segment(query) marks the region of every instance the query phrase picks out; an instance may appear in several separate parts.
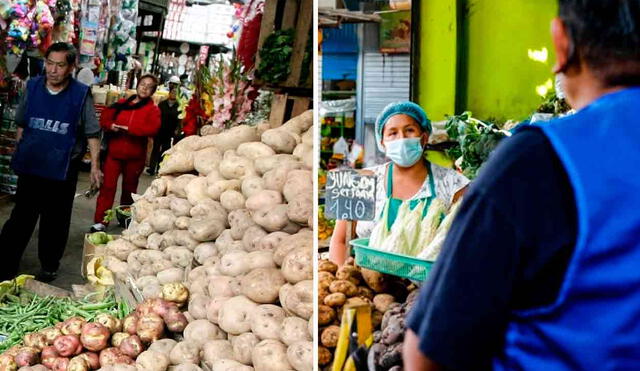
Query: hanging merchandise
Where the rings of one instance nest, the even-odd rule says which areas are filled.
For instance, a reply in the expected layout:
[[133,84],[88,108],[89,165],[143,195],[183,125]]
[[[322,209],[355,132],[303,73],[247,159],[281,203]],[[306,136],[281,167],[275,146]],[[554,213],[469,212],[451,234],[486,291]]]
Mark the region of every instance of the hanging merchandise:
[[98,24],[94,22],[86,21],[82,23],[82,34],[79,53],[83,56],[92,57],[96,54],[97,35],[98,29]]
[[8,52],[20,57],[27,48],[32,20],[28,17],[29,7],[28,9],[29,3],[25,0],[16,0],[11,6],[7,14],[10,21],[6,40]]
[[[51,31],[54,25],[54,20],[50,9],[50,5],[42,1],[38,1],[30,13],[32,20],[31,47],[36,47],[43,53],[52,44]],[[53,5],[55,8],[55,0],[53,0]]]
[[55,8],[52,14],[54,15],[55,23],[52,33],[52,42],[64,42],[73,43],[75,38],[74,21],[75,23],[74,6],[71,0],[57,0]]
[[[130,57],[134,52],[136,48],[136,26],[138,11],[138,0],[123,0],[120,9],[113,6],[116,10],[114,14],[114,20],[111,27],[111,32],[112,36],[109,41],[109,54],[108,52],[109,61],[106,67],[110,70],[114,69],[119,70],[127,70],[131,65]],[[117,62],[121,62],[120,66]]]
[[241,35],[238,42],[237,53],[239,58],[247,69],[253,68],[258,47],[258,43],[264,7],[264,0],[252,0],[249,4],[245,6],[244,13],[241,20],[242,22]]
[[56,0],[40,0],[33,2],[26,0],[17,0],[14,2],[3,0],[0,4],[0,16],[4,25],[7,29],[5,40],[6,53],[21,57],[24,52],[29,49],[39,50],[41,54],[53,43],[53,30],[55,22],[54,14],[57,13],[57,4]]

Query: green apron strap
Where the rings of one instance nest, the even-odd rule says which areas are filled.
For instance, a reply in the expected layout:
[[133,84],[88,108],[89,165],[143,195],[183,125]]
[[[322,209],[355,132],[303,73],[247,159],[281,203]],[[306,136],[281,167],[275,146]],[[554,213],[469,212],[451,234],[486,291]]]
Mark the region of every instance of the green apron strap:
[[392,189],[393,179],[392,175],[393,167],[393,162],[390,162],[389,165],[387,172],[387,183],[386,187],[387,191],[387,197],[390,198],[392,197]]
[[435,183],[434,177],[432,171],[431,163],[429,161],[428,164],[428,174],[430,191],[431,195],[427,198],[425,207],[424,208],[422,214],[423,219],[426,215],[428,211],[433,200],[436,196]]

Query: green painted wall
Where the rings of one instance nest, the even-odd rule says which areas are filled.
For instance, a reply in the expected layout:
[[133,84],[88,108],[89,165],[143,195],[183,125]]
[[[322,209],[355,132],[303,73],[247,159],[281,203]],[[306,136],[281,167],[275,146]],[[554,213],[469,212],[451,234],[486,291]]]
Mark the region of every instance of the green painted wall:
[[426,111],[431,120],[442,120],[446,114],[451,114],[455,107],[456,81],[457,35],[457,17],[455,0],[421,0],[420,5],[420,17],[418,61],[418,77],[414,77],[416,100]]
[[[444,115],[469,110],[478,118],[513,119],[522,119],[532,113],[542,100],[535,89],[553,77],[551,71],[554,59],[549,30],[551,20],[557,12],[557,0],[421,0],[420,5],[420,25],[417,57],[419,78],[415,78],[417,102],[423,106],[433,120],[442,120]],[[543,63],[529,59],[529,51],[540,51],[547,48],[547,61]],[[458,11],[462,22],[458,23]]]
[[[536,92],[536,87],[543,84],[553,77],[551,69],[555,59],[550,36],[550,22],[557,12],[557,0],[469,0],[468,15],[464,22],[465,32],[467,36],[467,49],[466,66],[467,76],[466,109],[470,110],[477,118],[522,119],[532,113],[542,100]],[[549,52],[546,64],[529,59],[529,50],[543,50],[544,47]]]

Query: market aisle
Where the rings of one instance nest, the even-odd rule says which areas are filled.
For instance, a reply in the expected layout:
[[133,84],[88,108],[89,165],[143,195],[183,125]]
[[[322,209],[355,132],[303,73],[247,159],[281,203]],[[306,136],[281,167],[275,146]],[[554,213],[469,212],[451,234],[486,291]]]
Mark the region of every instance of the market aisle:
[[[75,198],[68,243],[57,277],[51,284],[69,290],[73,284],[82,284],[84,281],[80,274],[80,269],[84,236],[93,222],[93,217],[95,210],[96,198],[88,199],[83,196]],[[38,228],[36,229],[22,259],[20,273],[36,274],[40,267],[37,256]],[[13,202],[5,198],[0,204],[0,225],[3,225],[8,218],[13,207]],[[80,172],[76,194],[80,194],[89,189],[88,172]],[[149,185],[154,178],[143,172],[140,178],[138,192],[142,193]],[[121,229],[114,220],[107,230],[108,234],[120,234]],[[119,189],[115,199],[117,206],[120,196]]]

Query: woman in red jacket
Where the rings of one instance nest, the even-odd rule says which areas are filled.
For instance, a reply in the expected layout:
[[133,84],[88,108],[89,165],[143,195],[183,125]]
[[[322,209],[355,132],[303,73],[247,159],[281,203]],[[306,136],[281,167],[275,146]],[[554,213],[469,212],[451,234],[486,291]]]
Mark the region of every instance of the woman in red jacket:
[[140,176],[145,166],[148,138],[156,135],[161,125],[160,110],[150,97],[155,93],[158,83],[157,77],[150,75],[145,75],[140,78],[136,90],[136,94],[127,99],[122,99],[102,112],[100,123],[107,137],[107,153],[103,165],[104,181],[97,199],[97,204],[92,231],[103,231],[108,223],[104,221],[105,213],[112,208],[117,188],[118,176],[123,175],[120,205],[131,205],[133,202],[131,194],[136,192]]

